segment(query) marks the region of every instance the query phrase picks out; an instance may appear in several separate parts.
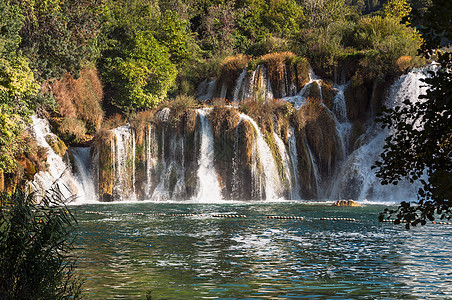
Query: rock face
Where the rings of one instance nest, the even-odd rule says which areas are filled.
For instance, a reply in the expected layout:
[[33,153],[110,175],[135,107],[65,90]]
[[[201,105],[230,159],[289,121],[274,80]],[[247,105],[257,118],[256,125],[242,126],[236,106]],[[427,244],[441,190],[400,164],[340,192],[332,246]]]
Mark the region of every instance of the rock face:
[[297,130],[296,134],[297,138],[300,181],[302,188],[302,198],[314,199],[320,196],[320,188],[325,188],[335,171],[339,160],[342,156],[341,149],[341,145],[333,115],[319,100],[314,99],[310,99],[305,105],[298,110],[296,116]]
[[336,206],[344,206],[353,207],[357,207],[361,206],[361,205],[353,200],[349,199],[350,200],[340,200],[336,201],[333,205]]

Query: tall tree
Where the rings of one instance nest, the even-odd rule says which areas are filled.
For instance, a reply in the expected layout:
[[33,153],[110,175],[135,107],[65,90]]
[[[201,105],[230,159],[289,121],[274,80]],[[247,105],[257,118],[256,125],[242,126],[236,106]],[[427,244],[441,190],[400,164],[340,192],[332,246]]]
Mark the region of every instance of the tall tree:
[[427,220],[433,220],[438,213],[441,219],[446,218],[450,219],[452,212],[452,53],[450,48],[437,49],[452,41],[452,2],[448,0],[432,0],[433,4],[426,13],[421,31],[424,42],[421,49],[423,54],[429,58],[435,55],[439,66],[436,71],[430,71],[430,77],[424,80],[429,86],[427,93],[421,96],[418,102],[412,103],[406,99],[402,106],[398,106],[393,109],[387,109],[380,119],[382,125],[393,129],[394,133],[387,138],[381,160],[376,162],[377,174],[382,180],[382,184],[396,184],[403,178],[407,178],[412,182],[419,179],[424,186],[418,191],[418,202],[414,205],[403,201],[397,211],[386,210],[380,217],[381,219],[396,213],[397,223],[404,220],[408,229],[411,225],[426,224]]

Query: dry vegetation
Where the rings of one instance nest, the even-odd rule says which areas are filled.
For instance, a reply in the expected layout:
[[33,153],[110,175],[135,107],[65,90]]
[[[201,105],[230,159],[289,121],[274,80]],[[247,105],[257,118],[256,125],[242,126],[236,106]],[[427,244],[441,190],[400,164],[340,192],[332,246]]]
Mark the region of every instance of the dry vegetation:
[[58,105],[58,110],[61,117],[58,122],[60,126],[59,131],[78,140],[88,133],[94,133],[100,128],[103,117],[103,113],[101,103],[103,96],[102,84],[96,69],[92,68],[86,68],[81,71],[79,79],[75,79],[71,74],[67,73],[59,80],[52,82],[50,89],[54,96]]

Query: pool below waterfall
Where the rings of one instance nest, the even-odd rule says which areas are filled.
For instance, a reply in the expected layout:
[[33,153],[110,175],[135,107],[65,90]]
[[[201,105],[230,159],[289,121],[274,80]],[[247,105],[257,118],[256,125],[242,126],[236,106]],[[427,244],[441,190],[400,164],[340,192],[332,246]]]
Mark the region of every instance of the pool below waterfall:
[[[73,207],[79,221],[78,239],[76,253],[79,258],[78,272],[85,278],[84,295],[87,299],[146,299],[146,294],[153,299],[325,299],[452,298],[452,262],[451,258],[452,238],[452,226],[430,224],[407,231],[403,227],[378,222],[377,216],[385,207],[378,205],[365,205],[361,207],[334,207],[329,203],[284,202],[239,202],[216,204],[176,203],[152,203],[148,202],[82,205]],[[300,217],[305,219],[272,219],[267,216]]]

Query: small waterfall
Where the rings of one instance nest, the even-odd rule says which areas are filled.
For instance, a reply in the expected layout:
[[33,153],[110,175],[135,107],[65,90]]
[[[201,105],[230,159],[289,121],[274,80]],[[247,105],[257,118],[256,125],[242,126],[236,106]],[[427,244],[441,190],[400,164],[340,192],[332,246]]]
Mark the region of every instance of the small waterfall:
[[[184,157],[184,141],[183,137],[173,133],[174,132],[166,132],[163,128],[161,138],[161,143],[160,174],[158,183],[152,194],[151,199],[159,201],[170,200],[182,200],[185,195],[185,180]],[[169,140],[168,150],[165,144]]]
[[201,125],[201,142],[199,164],[198,174],[199,186],[199,190],[195,200],[202,202],[209,202],[221,200],[222,198],[220,186],[214,164],[214,140],[212,127],[208,119],[206,110],[199,109],[197,110]]
[[292,199],[293,186],[293,182],[292,171],[290,163],[291,161],[289,156],[286,150],[286,147],[284,143],[279,136],[275,133],[273,133],[273,137],[275,141],[279,151],[284,169],[284,179],[287,184],[287,188],[289,192],[289,197]]
[[136,199],[135,190],[135,135],[130,125],[126,125],[113,129],[112,131],[116,137],[114,155],[117,157],[113,157],[115,162],[115,176],[114,193],[118,199],[123,199],[132,200]]
[[244,68],[237,80],[236,83],[234,90],[233,97],[232,101],[237,102],[242,98],[240,97],[241,95],[243,99],[244,93],[245,95],[246,84],[244,84],[245,80],[246,77],[248,72],[248,68]]
[[167,188],[165,188],[165,184],[168,180],[169,175],[167,173],[167,166],[165,156],[166,151],[165,150],[165,130],[162,130],[161,143],[162,147],[161,156],[161,171],[159,180],[158,184],[154,190],[151,198],[157,200],[166,200],[170,199],[170,195]]
[[[416,193],[418,188],[418,184],[411,184],[406,181],[401,182],[396,186],[390,185],[382,186],[371,167],[375,161],[379,159],[385,143],[385,139],[388,135],[387,130],[382,130],[378,124],[372,124],[360,139],[361,146],[350,154],[344,162],[337,176],[336,180],[332,185],[332,192],[329,197],[333,199],[350,198],[361,201],[367,199],[374,201],[392,202],[409,201],[416,199]],[[404,100],[418,101],[418,96],[425,93],[427,88],[421,79],[426,77],[425,72],[417,70],[409,73],[401,77],[391,88],[389,96],[386,101],[387,106],[401,105]]]
[[232,183],[232,188],[231,192],[233,200],[234,199],[238,199],[239,197],[238,191],[239,187],[238,177],[239,165],[238,161],[239,145],[239,127],[241,120],[240,120],[235,129],[235,133],[234,146],[233,150],[234,152],[234,156],[232,162],[232,175],[233,177],[231,181]]
[[78,197],[75,202],[78,203],[93,203],[97,202],[97,194],[96,189],[93,178],[91,154],[90,152],[91,148],[87,147],[73,147],[68,150],[72,153],[74,160],[75,177],[79,183],[80,187]]
[[149,124],[148,127],[146,143],[146,180],[145,193],[148,198],[152,197],[151,196],[152,176],[153,170],[157,164],[158,146],[156,142],[156,135],[154,130],[152,124]]
[[198,87],[196,95],[197,100],[206,101],[213,99],[215,95],[215,91],[217,86],[217,79],[213,78],[211,79],[205,79],[203,82],[202,81]]
[[[259,164],[262,166],[263,180],[260,181],[263,185],[265,192],[266,199],[270,200],[279,199],[282,193],[281,188],[281,183],[277,169],[275,160],[272,154],[270,149],[266,143],[257,124],[253,119],[248,116],[244,114],[240,114],[241,120],[246,120],[250,122],[253,126],[257,134],[256,138],[255,149],[255,154],[259,160]],[[258,174],[253,175],[261,178],[261,172],[259,172],[259,168],[252,166]]]
[[336,86],[337,93],[333,101],[333,112],[335,117],[334,119],[336,123],[336,127],[341,144],[342,156],[344,159],[348,154],[349,138],[353,125],[349,122],[347,112],[345,97],[344,92],[348,84],[344,85]]
[[318,168],[315,157],[314,156],[309,145],[307,145],[307,147],[310,158],[311,164],[312,162],[314,181],[315,181],[317,197],[320,195],[320,183],[321,179],[320,177]]
[[297,200],[301,200],[301,198],[299,194],[300,188],[299,182],[298,163],[298,155],[296,142],[295,129],[291,126],[289,133],[289,146],[290,160],[292,165],[293,177],[293,183],[294,187],[291,194],[291,199]]
[[[315,74],[312,69],[311,69],[309,73],[309,82],[304,85],[298,93],[299,94],[288,96],[283,98],[283,100],[291,103],[298,109],[303,106],[307,98],[306,94],[309,89],[313,83],[317,83],[320,89],[320,95],[321,99],[323,97],[321,91],[321,80],[319,80]],[[296,87],[294,85],[293,89],[296,91]]]
[[223,83],[221,89],[220,94],[220,98],[225,99],[226,99],[227,95],[227,87],[226,83]]
[[33,115],[32,118],[32,125],[30,128],[31,134],[36,138],[37,144],[47,150],[47,157],[48,171],[41,171],[36,174],[33,182],[29,184],[29,188],[36,191],[40,194],[47,190],[55,183],[66,198],[69,198],[73,195],[79,195],[82,189],[80,184],[73,176],[71,172],[71,168],[64,162],[63,158],[56,153],[49,144],[48,141],[51,140],[57,141],[59,139],[51,132],[49,122],[45,119],[41,119]]

